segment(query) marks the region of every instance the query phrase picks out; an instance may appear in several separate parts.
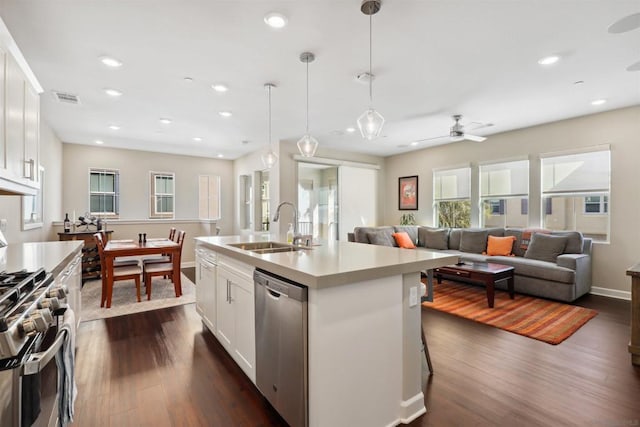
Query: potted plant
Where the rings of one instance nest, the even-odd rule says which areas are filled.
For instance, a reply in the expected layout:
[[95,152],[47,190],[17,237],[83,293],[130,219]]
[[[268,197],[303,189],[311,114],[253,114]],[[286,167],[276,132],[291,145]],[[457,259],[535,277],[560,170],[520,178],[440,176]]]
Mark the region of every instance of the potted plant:
[[416,221],[414,213],[405,213],[401,215],[400,220],[400,225],[416,225]]

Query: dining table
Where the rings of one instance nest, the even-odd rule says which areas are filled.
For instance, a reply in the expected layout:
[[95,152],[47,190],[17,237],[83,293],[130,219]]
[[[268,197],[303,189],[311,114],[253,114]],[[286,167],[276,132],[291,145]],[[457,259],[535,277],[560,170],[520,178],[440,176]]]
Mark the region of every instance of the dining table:
[[173,273],[172,277],[176,288],[179,294],[178,296],[182,295],[180,268],[181,246],[177,243],[167,238],[148,238],[144,241],[126,240],[110,240],[106,245],[104,249],[104,254],[106,271],[103,272],[102,283],[102,292],[101,307],[105,302],[107,308],[110,308],[113,290],[113,279],[114,259],[121,257],[140,257],[150,255],[169,255],[173,263]]

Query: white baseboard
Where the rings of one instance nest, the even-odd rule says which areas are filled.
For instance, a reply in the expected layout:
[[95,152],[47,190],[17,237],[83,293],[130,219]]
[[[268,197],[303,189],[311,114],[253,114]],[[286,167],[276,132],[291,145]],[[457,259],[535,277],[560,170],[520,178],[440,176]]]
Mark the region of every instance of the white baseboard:
[[598,287],[591,287],[590,294],[609,297],[614,298],[626,300],[631,300],[631,292],[627,291],[623,291],[606,288]]

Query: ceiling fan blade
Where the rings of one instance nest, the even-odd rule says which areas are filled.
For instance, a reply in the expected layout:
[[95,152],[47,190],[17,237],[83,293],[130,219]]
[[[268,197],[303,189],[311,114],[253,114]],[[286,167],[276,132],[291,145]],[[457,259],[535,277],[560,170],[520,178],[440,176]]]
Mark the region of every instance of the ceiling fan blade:
[[[475,131],[476,130],[494,126],[494,123],[472,122],[471,123],[465,127],[473,131]],[[470,125],[474,125],[475,126],[470,126]]]
[[463,138],[474,142],[482,142],[486,140],[487,138],[485,137],[468,134],[465,134]]
[[444,138],[448,138],[451,136],[447,135],[443,135],[439,136],[425,139],[416,140],[413,142],[423,142],[435,140]]

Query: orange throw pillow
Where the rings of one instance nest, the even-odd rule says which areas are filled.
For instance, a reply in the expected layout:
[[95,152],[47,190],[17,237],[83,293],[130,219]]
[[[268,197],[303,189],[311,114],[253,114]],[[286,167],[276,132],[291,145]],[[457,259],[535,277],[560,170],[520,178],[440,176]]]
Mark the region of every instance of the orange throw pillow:
[[513,243],[517,238],[514,236],[499,237],[488,235],[487,250],[486,254],[490,256],[512,256],[512,251]]
[[416,247],[407,232],[399,232],[391,234],[395,240],[399,247],[404,248],[411,249],[415,249]]

